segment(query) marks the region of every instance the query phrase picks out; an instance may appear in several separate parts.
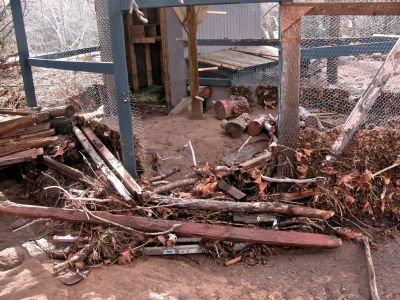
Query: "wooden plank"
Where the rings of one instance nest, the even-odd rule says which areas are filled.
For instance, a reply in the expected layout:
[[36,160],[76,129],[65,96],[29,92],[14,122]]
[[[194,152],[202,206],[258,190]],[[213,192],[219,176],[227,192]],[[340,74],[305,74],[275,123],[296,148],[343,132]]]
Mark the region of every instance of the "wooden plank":
[[41,109],[39,108],[34,108],[22,109],[4,108],[0,108],[0,114],[11,115],[17,115],[24,116],[36,113]]
[[204,6],[199,6],[196,13],[196,21],[198,27],[202,22],[207,13],[208,9],[208,6],[206,5],[202,5]]
[[273,223],[277,221],[277,220],[276,216],[269,214],[264,214],[233,214],[233,222],[237,222],[247,224],[267,223]]
[[[278,169],[278,174],[287,177],[291,177],[291,163],[294,159],[294,151],[290,150],[295,148],[299,130],[299,100],[300,78],[300,52],[301,30],[301,18],[294,18],[293,13],[293,7],[288,7],[282,4],[281,13],[281,37],[282,43],[281,47],[282,51],[281,92],[279,104],[279,118],[278,122],[279,144],[283,146],[285,150],[281,151],[277,157],[279,166]],[[299,14],[304,13],[299,11]]]
[[134,38],[130,41],[134,44],[154,44],[156,42],[157,38],[153,37],[146,37],[142,38]]
[[80,129],[73,125],[73,131],[75,135],[79,140],[86,151],[92,159],[97,167],[100,169],[107,179],[115,189],[119,195],[120,195],[127,201],[132,200],[132,199],[128,191],[122,183],[107,166],[86,137],[85,136]]
[[167,104],[168,108],[172,107],[171,96],[171,82],[169,73],[168,46],[168,37],[166,17],[165,8],[159,8],[160,35],[161,39],[161,67],[163,82],[165,93],[165,100]]
[[9,133],[13,133],[16,132],[21,129],[32,125],[38,122],[39,120],[38,116],[36,114],[32,114],[27,116],[15,119],[0,123],[0,137],[1,137]]
[[48,130],[35,133],[28,134],[10,138],[4,138],[0,139],[0,146],[2,146],[4,144],[12,142],[16,142],[29,139],[38,138],[42,138],[49,137],[55,135],[55,130],[53,129],[48,129]]
[[12,154],[12,155],[7,156],[3,157],[0,158],[0,167],[8,166],[19,163],[32,161],[36,159],[39,156],[43,155],[43,148],[38,148],[40,149],[31,149]]
[[344,125],[341,133],[332,146],[332,152],[334,156],[340,155],[351,139],[353,135],[365,119],[366,114],[369,112],[376,100],[380,95],[384,87],[393,74],[395,73],[400,63],[400,39],[399,39],[389,54],[365,92],[356,105]]
[[102,158],[106,163],[110,169],[112,169],[123,183],[128,190],[132,195],[136,195],[137,197],[141,197],[142,192],[142,188],[140,186],[125,169],[121,162],[120,163],[117,159],[101,141],[95,134],[91,128],[86,127],[81,129],[85,135],[91,143],[96,149]]
[[47,123],[42,123],[33,125],[25,128],[23,128],[16,132],[11,132],[6,134],[1,137],[5,138],[10,138],[17,137],[22,135],[26,135],[35,133],[48,130],[50,129],[50,122],[45,122]]
[[16,152],[33,148],[38,148],[47,146],[47,145],[58,140],[57,136],[54,137],[40,138],[31,139],[27,140],[23,140],[15,142],[11,142],[0,147],[0,156],[2,157]]
[[227,183],[225,180],[222,179],[218,181],[218,187],[222,190],[229,194],[237,200],[240,200],[246,197],[247,195],[233,186]]
[[252,169],[256,167],[264,164],[271,159],[271,153],[267,151],[266,152],[252,159],[242,163],[238,166],[241,173],[243,173],[247,172]]
[[83,178],[84,178],[84,174],[80,171],[55,160],[47,156],[44,156],[41,161],[44,164],[48,167],[53,169],[59,172],[60,174],[70,178],[76,180]]
[[267,58],[277,61],[279,57],[279,51],[277,47],[267,46],[246,46],[242,47],[235,48],[234,51],[246,53]]
[[203,119],[203,103],[195,96],[199,96],[199,79],[198,64],[197,41],[197,33],[196,14],[194,6],[187,6],[187,18],[188,40],[188,48],[189,64],[190,96],[192,100],[190,105],[191,117],[193,119]]
[[384,15],[400,15],[400,8],[399,3],[393,2],[359,2],[353,3],[347,2],[317,3],[312,3],[309,2],[305,3],[282,3],[282,7],[292,7],[297,10],[301,9],[305,7],[312,6],[313,8],[306,15],[369,15],[373,16]]
[[146,66],[147,78],[147,82],[148,86],[152,86],[153,84],[153,76],[152,65],[150,48],[149,44],[145,44],[145,52]]
[[69,222],[97,224],[103,225],[112,222],[116,223],[145,232],[155,232],[168,230],[175,226],[173,233],[179,236],[188,237],[200,237],[208,240],[240,242],[282,246],[286,246],[306,248],[336,248],[342,245],[341,239],[331,236],[320,234],[297,232],[234,227],[193,223],[179,220],[179,221],[166,220],[122,215],[117,215],[106,212],[93,212],[92,214],[102,219],[93,217],[82,210],[73,210],[50,207],[44,207],[19,204],[8,202],[0,202],[0,213],[27,217],[32,218],[50,218]]

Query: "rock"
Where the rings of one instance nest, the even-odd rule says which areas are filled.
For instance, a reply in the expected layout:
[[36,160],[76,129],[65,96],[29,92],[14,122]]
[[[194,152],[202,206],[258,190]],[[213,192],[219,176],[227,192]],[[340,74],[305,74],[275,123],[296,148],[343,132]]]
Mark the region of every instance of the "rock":
[[24,261],[25,257],[24,251],[20,248],[12,247],[5,249],[0,252],[0,271],[5,271],[10,270],[20,265]]

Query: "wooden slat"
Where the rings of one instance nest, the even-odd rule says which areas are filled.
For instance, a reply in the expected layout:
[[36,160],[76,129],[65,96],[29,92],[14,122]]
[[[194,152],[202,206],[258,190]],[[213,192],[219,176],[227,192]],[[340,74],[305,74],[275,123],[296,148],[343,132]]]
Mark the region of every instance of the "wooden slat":
[[224,180],[222,180],[222,179],[218,181],[218,187],[222,190],[229,194],[237,200],[240,200],[246,197],[247,195],[233,186],[229,184]]
[[[127,60],[128,72],[129,82],[131,87],[135,91],[139,91],[139,84],[137,72],[137,66],[135,50],[132,40],[135,36],[135,30],[125,30],[125,46],[127,54]],[[124,24],[125,28],[131,29],[133,26],[133,21],[132,14],[126,13],[124,16]],[[143,30],[143,37],[144,35],[144,28]]]
[[51,125],[50,122],[46,122],[48,123],[42,123],[34,125],[21,129],[20,130],[16,132],[12,132],[5,134],[1,137],[6,138],[18,137],[18,136],[31,134],[43,131],[49,130]]
[[365,119],[365,116],[369,111],[382,92],[383,89],[388,81],[396,71],[400,63],[400,39],[399,39],[389,54],[365,92],[354,108],[352,112],[344,124],[342,132],[332,146],[332,152],[335,156],[340,155],[356,131]]
[[153,73],[152,68],[151,53],[149,44],[145,44],[145,52],[146,66],[147,78],[147,82],[148,86],[152,86],[153,84]]
[[259,56],[271,59],[277,61],[279,56],[279,51],[277,47],[267,46],[246,46],[242,47],[235,48],[234,51],[241,52],[257,56]]
[[400,15],[400,6],[398,2],[366,2],[344,3],[339,2],[331,3],[282,3],[282,7],[292,7],[296,9],[300,9],[306,6],[311,6],[314,8],[308,12],[307,15],[369,15],[373,16],[382,15]]
[[33,148],[45,147],[46,146],[53,142],[57,141],[58,137],[56,136],[57,137],[38,138],[26,140],[19,141],[15,142],[11,142],[0,147],[0,156],[5,157],[3,156],[8,155],[16,152]]
[[135,38],[131,39],[131,42],[134,44],[154,44],[156,42],[156,38],[154,37],[145,37],[143,38]]
[[[240,242],[282,246],[286,246],[306,248],[336,248],[342,245],[341,239],[331,236],[320,234],[297,232],[234,227],[192,223],[181,220],[177,221],[156,219],[152,219],[141,217],[118,215],[105,212],[95,212],[94,214],[103,219],[139,230],[147,232],[153,232],[164,231],[176,226],[173,232],[178,236],[191,237],[198,237],[210,240]],[[44,207],[29,205],[25,205],[8,202],[0,202],[0,213],[22,216],[32,218],[50,218],[70,222],[97,224],[108,224],[100,219],[95,218],[81,210],[72,210],[50,207]]]
[[162,76],[165,93],[165,100],[168,107],[172,107],[171,96],[171,85],[168,56],[169,56],[168,49],[168,39],[167,26],[166,19],[165,8],[159,8],[160,35],[161,39],[161,62]]
[[29,139],[38,138],[42,138],[49,137],[55,135],[55,130],[53,129],[49,129],[47,130],[38,132],[19,136],[10,138],[4,138],[0,139],[0,147],[4,144],[12,142],[16,142]]
[[19,118],[0,123],[0,137],[1,137],[9,133],[17,132],[17,131],[21,129],[32,125],[38,122],[39,121],[38,116],[34,114]]
[[101,141],[95,134],[92,129],[87,127],[82,129],[85,135],[96,149],[108,166],[108,167],[112,169],[123,183],[128,190],[132,195],[136,195],[137,197],[141,197],[142,192],[142,188],[140,186],[125,169],[121,162],[118,161],[115,157],[109,150]]
[[173,10],[176,15],[178,18],[183,28],[187,33],[188,31],[186,24],[186,18],[187,20],[186,14],[183,9],[182,7],[173,7]]
[[8,166],[19,163],[32,161],[36,159],[39,156],[43,155],[43,148],[38,148],[40,149],[31,149],[12,154],[12,155],[7,156],[3,157],[0,158],[0,167]]
[[87,138],[85,136],[80,129],[73,125],[73,132],[80,142],[85,150],[89,155],[94,162],[97,168],[101,170],[101,172],[105,175],[107,179],[117,192],[120,195],[127,201],[132,200],[132,199],[128,191],[122,183],[107,166],[100,156],[98,154]]

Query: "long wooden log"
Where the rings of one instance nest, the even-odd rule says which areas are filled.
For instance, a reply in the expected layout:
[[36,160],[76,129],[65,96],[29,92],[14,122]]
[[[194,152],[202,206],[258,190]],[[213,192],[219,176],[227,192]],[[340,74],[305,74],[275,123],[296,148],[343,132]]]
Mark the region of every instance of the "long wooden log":
[[132,199],[128,191],[123,184],[114,174],[107,166],[101,158],[85,136],[80,129],[75,126],[73,126],[72,130],[81,143],[85,150],[89,155],[92,159],[96,165],[102,172],[110,183],[115,189],[124,199],[128,201]]
[[28,134],[23,135],[11,138],[4,138],[0,139],[0,148],[1,146],[1,145],[6,144],[12,142],[23,142],[23,140],[27,140],[37,138],[42,138],[49,137],[55,135],[55,131],[54,129],[51,129],[47,130],[34,133]]
[[307,248],[336,248],[342,245],[341,239],[331,236],[320,234],[297,232],[269,230],[262,229],[244,228],[193,223],[182,221],[178,221],[155,219],[151,219],[142,217],[119,215],[114,215],[107,212],[101,212],[91,213],[100,218],[95,218],[81,210],[72,210],[50,207],[44,207],[29,205],[23,205],[10,202],[0,202],[0,213],[16,215],[32,218],[50,218],[70,222],[97,224],[101,225],[106,224],[105,220],[120,224],[128,227],[147,232],[162,231],[168,230],[179,223],[181,225],[174,228],[174,233],[179,236],[194,237],[198,237],[210,240],[250,243]]
[[127,171],[124,167],[111,152],[101,141],[95,134],[92,129],[86,127],[81,129],[86,136],[97,150],[100,155],[106,163],[110,169],[114,170],[116,174],[131,194],[136,196],[140,199],[142,192],[142,188],[135,180]]
[[55,137],[39,138],[24,140],[13,142],[3,145],[0,148],[0,157],[3,156],[7,155],[20,151],[33,148],[37,148],[44,147],[48,145],[53,142],[57,141],[58,137],[56,135]]
[[72,179],[77,180],[84,177],[84,174],[80,171],[55,160],[47,156],[44,156],[41,161],[44,164],[50,168],[51,168],[57,171],[61,174]]
[[153,195],[148,201],[155,204],[163,204],[171,207],[180,208],[200,210],[205,210],[222,212],[263,213],[276,213],[285,215],[302,216],[312,218],[328,219],[336,214],[332,211],[324,210],[301,206],[276,202],[244,202],[222,201],[207,199],[185,199],[169,197],[158,195]]
[[400,38],[398,40],[388,55],[385,61],[380,68],[364,94],[358,102],[343,126],[343,130],[332,146],[332,153],[336,156],[340,155],[349,142],[356,131],[363,122],[367,113],[369,112],[375,102],[378,98],[386,84],[396,70],[400,62]]
[[232,97],[232,99],[222,100],[217,101],[214,106],[214,109],[216,117],[220,120],[236,117],[244,113],[250,112],[249,111],[249,104],[246,98],[244,97],[238,96],[234,96],[236,97]]

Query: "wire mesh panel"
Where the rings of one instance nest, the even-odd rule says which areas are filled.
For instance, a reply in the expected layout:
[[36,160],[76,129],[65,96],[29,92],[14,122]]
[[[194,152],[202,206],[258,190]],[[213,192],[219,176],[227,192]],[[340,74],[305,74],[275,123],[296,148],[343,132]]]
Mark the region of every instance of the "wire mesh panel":
[[[396,16],[306,16],[302,18],[302,40],[301,44],[302,52],[300,90],[300,105],[312,112],[320,114],[322,123],[327,127],[333,127],[342,125],[375,76],[385,59],[387,54],[396,42],[400,33],[400,17]],[[400,117],[400,110],[399,69],[388,82],[375,104],[365,118],[363,126],[389,126],[390,121]]]
[[[27,1],[24,7],[24,19],[29,49],[31,57],[39,57],[63,61],[86,62],[113,62],[110,24],[109,15],[109,0],[82,1],[78,0],[44,0],[42,1]],[[78,71],[69,71],[32,67],[38,105],[44,107],[51,107],[69,104],[74,105],[78,112],[92,112],[96,111],[103,114],[106,125],[114,130],[119,130],[115,82],[113,74],[94,73]],[[136,138],[143,140],[143,129],[140,112],[132,100],[133,127]],[[128,98],[133,96],[127,94]]]

